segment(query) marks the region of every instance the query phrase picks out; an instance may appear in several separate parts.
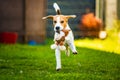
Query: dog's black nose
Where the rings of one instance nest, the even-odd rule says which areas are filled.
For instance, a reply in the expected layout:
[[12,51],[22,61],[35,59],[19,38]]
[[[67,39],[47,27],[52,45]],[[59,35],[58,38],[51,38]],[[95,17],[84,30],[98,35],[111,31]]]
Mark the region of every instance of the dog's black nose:
[[56,26],[56,30],[59,30],[61,28],[58,26]]

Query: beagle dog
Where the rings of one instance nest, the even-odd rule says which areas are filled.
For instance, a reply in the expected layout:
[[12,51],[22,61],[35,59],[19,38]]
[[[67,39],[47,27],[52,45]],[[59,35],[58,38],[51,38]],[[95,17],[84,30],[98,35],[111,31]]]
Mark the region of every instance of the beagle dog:
[[[61,68],[61,55],[60,51],[62,50],[60,46],[62,46],[57,44],[62,44],[61,43],[62,40],[62,42],[63,47],[65,43],[66,44],[63,50],[66,50],[66,55],[70,56],[68,55],[70,55],[69,46],[70,48],[73,53],[73,54],[77,54],[77,52],[76,48],[74,44],[74,37],[72,31],[69,26],[68,23],[68,19],[73,18],[77,17],[75,16],[77,15],[62,15],[59,7],[56,2],[55,4],[54,2],[53,7],[54,7],[57,14],[58,15],[51,15],[41,18],[44,19],[52,19],[53,21],[54,29],[55,33],[54,38],[55,44],[56,44],[58,45],[57,46],[53,44],[52,46],[51,44],[51,48],[54,49],[55,49],[56,63],[56,69],[58,72]],[[60,39],[59,37],[60,35]]]

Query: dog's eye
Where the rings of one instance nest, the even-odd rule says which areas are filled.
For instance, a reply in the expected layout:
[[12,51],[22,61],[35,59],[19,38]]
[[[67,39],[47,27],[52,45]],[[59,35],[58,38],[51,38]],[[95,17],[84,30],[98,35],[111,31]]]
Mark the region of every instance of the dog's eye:
[[60,23],[64,23],[64,21],[60,21]]
[[54,23],[57,23],[57,21],[54,21]]

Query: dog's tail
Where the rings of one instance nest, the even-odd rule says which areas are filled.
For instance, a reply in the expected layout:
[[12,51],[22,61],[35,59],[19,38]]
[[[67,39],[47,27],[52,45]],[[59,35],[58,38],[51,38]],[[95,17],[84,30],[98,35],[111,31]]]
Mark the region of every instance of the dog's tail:
[[54,7],[57,14],[58,15],[62,14],[61,13],[60,9],[57,3],[54,3],[53,6]]

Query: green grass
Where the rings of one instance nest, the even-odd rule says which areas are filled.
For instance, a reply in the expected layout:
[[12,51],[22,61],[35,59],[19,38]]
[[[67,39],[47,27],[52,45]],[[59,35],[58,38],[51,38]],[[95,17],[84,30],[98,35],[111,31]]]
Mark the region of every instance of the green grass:
[[[8,45],[0,44],[0,80],[120,80],[120,55],[115,53],[116,52],[107,51],[96,49],[91,48],[83,46],[77,47],[78,53],[80,54],[75,55],[71,54],[70,57],[67,57],[64,53],[64,52],[61,53],[62,65],[62,70],[60,71],[56,71],[55,68],[56,63],[55,61],[55,57],[54,50],[51,50],[49,46],[53,43],[51,40],[49,41],[47,41],[45,45],[32,46],[28,45],[17,44],[15,45]],[[87,43],[91,41],[87,40],[78,40],[82,42],[87,42]]]

